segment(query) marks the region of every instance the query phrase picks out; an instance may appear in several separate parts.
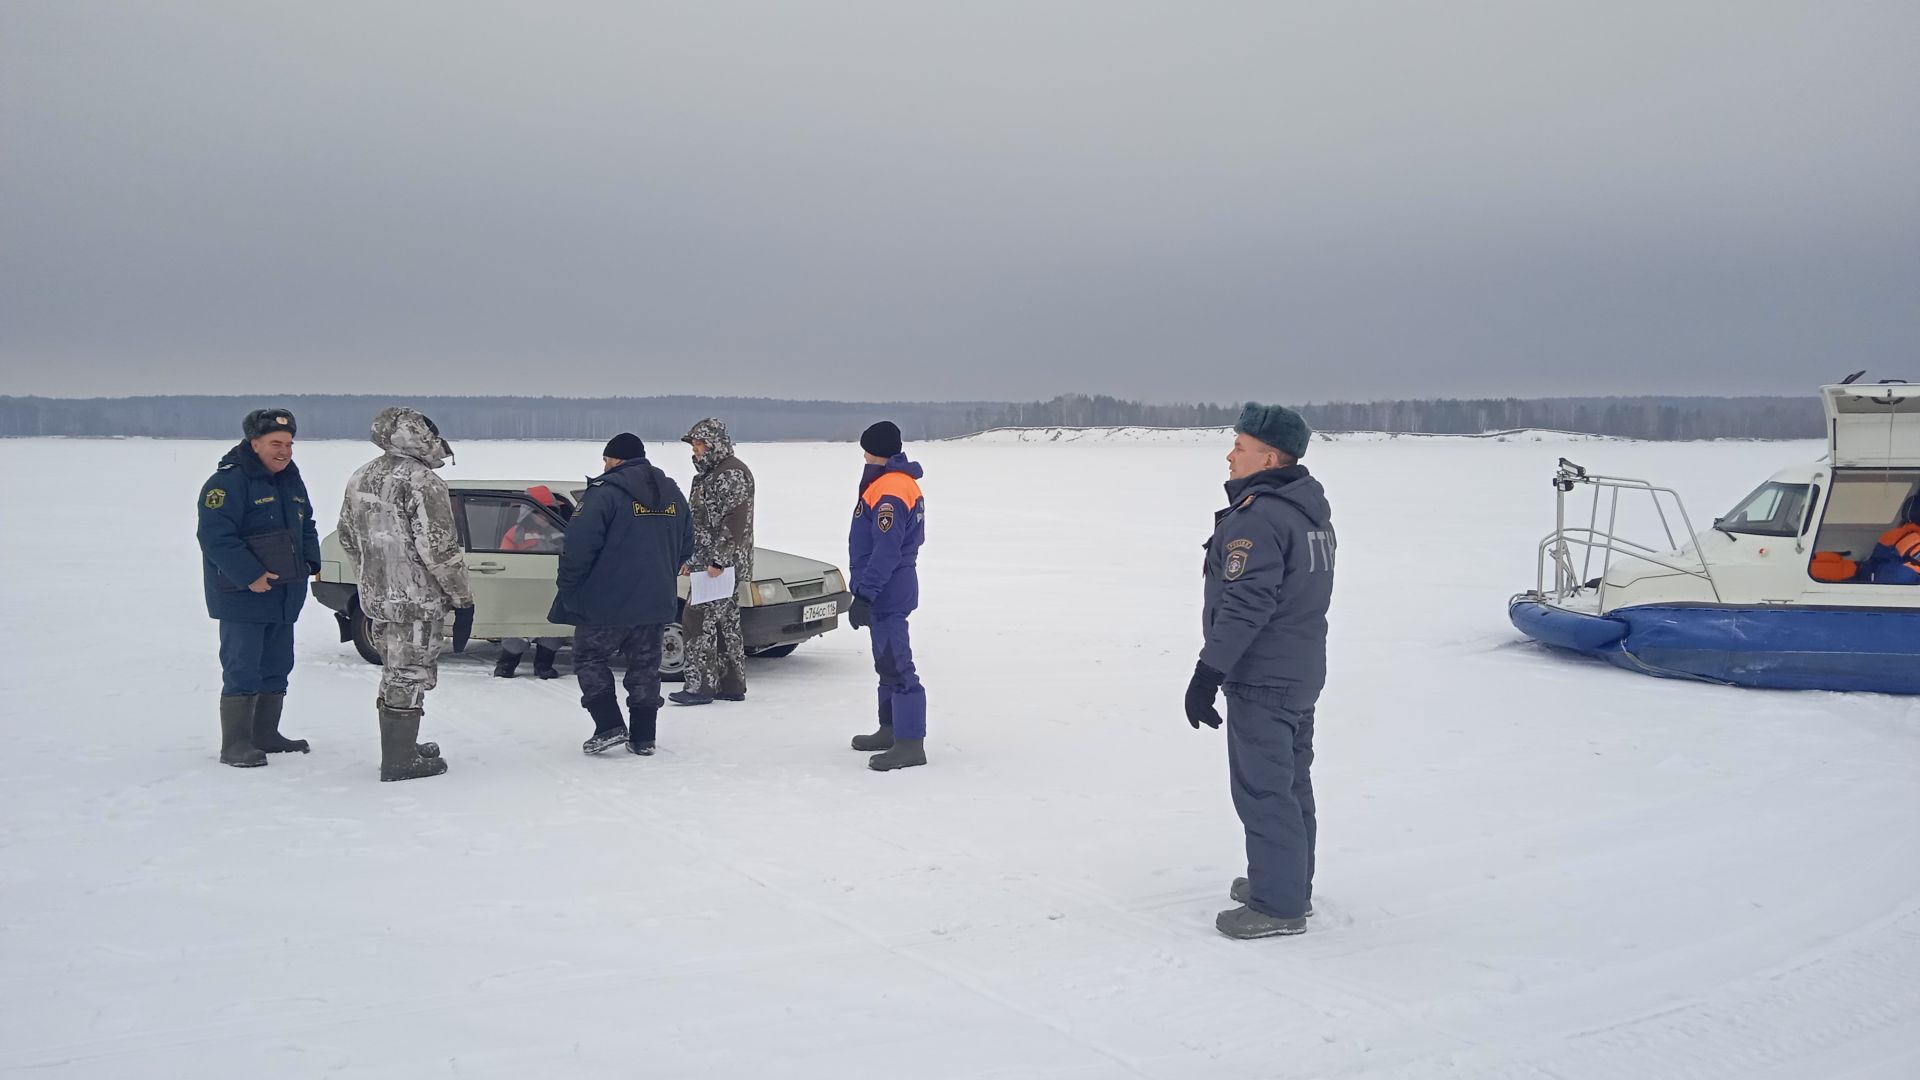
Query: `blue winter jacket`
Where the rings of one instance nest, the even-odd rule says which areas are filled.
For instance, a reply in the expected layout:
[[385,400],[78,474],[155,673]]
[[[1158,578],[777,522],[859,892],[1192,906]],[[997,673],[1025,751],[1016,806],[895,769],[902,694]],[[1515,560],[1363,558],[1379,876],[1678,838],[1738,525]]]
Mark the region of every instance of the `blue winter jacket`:
[[850,592],[868,599],[875,613],[902,614],[918,608],[917,558],[924,539],[925,502],[917,481],[925,475],[922,467],[899,453],[882,465],[866,465],[850,528],[849,545]]
[[[210,618],[261,623],[295,623],[307,596],[307,578],[321,568],[319,539],[310,500],[296,463],[276,475],[271,473],[245,440],[227,452],[215,473],[200,487],[197,536],[203,559],[203,588]],[[263,559],[280,557],[279,578],[265,593],[252,593],[247,587],[269,569]]]
[[1258,473],[1226,484],[1229,506],[1217,513],[1214,532],[1206,547],[1203,663],[1225,674],[1227,684],[1294,688],[1315,694],[1325,683],[1327,619],[1334,577],[1335,536],[1325,492],[1303,465],[1295,464]]
[[643,458],[627,460],[601,476],[590,480],[579,506],[567,524],[564,545],[558,561],[555,599],[547,619],[552,623],[587,627],[628,627],[677,623],[680,617],[677,584],[679,569],[693,554],[694,537],[689,505],[678,484]]
[[1887,584],[1909,585],[1920,584],[1920,566],[1911,561],[1892,545],[1882,542],[1876,544],[1870,556],[1860,563],[1854,581]]

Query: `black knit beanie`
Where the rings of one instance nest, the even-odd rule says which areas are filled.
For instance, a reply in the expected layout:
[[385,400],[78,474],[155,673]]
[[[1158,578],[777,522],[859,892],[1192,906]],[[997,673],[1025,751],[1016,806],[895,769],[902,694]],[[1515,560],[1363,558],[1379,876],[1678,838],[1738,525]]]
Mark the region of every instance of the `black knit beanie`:
[[645,448],[641,439],[632,433],[623,432],[609,441],[603,452],[602,456],[623,461],[645,458]]
[[900,429],[892,422],[883,420],[868,427],[861,436],[859,442],[864,451],[877,457],[890,458],[902,452],[903,446]]

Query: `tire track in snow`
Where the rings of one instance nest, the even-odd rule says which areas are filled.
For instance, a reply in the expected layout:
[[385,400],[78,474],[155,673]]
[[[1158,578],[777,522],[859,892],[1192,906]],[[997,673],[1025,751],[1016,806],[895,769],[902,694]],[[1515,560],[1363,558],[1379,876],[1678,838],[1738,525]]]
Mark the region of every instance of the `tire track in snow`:
[[[1819,1067],[1812,1062],[1823,1053],[1890,1028],[1904,1027],[1920,1035],[1920,908],[1913,908],[1773,973],[1723,987],[1707,999],[1641,1019],[1570,1036],[1563,1051],[1530,1056],[1553,1071],[1601,1076],[1633,1076],[1679,1080],[1732,1080],[1785,1064],[1807,1061],[1810,1076]],[[1806,1023],[1807,1016],[1822,1016],[1822,1022]]]

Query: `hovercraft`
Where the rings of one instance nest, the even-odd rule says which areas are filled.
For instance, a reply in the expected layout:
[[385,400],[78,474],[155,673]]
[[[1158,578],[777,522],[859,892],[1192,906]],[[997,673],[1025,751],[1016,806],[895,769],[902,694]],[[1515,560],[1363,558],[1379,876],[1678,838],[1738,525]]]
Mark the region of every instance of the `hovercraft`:
[[[1562,457],[1555,474],[1556,525],[1538,547],[1536,587],[1509,600],[1512,624],[1535,640],[1650,675],[1751,687],[1920,694],[1920,386],[1898,381],[1859,385],[1857,374],[1845,382],[1821,387],[1829,452],[1816,462],[1782,470],[1762,484],[1704,533],[1696,533],[1676,491],[1643,480],[1596,475]],[[1619,534],[1623,500],[1640,502],[1643,519],[1657,521],[1665,542],[1642,544]],[[1569,504],[1583,488],[1593,491],[1587,524],[1568,525]]]

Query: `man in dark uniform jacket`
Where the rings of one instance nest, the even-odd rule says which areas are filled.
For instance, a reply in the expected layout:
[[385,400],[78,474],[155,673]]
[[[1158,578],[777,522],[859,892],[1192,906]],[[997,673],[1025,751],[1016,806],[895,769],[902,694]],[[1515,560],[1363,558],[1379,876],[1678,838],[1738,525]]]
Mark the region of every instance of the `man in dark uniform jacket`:
[[[643,756],[654,754],[658,711],[662,704],[659,668],[664,627],[679,620],[678,570],[694,553],[694,528],[687,500],[676,483],[646,459],[643,441],[630,432],[612,438],[603,451],[604,472],[591,480],[570,522],[556,572],[556,596],[547,621],[574,627],[574,671],[582,693],[581,702],[596,726],[582,750],[595,755],[624,742],[630,753]],[[609,660],[618,651],[628,661],[623,681],[631,723],[621,713]]]
[[1205,559],[1204,646],[1186,695],[1185,712],[1193,728],[1221,726],[1214,702],[1224,685],[1232,797],[1245,831],[1249,875],[1232,883],[1229,895],[1242,906],[1220,913],[1215,926],[1226,936],[1242,939],[1301,933],[1310,914],[1317,823],[1310,775],[1315,704],[1326,679],[1326,636],[1336,545],[1329,505],[1322,487],[1299,462],[1312,435],[1303,419],[1287,408],[1247,403],[1237,423],[1235,444],[1229,455],[1228,507],[1218,512]]
[[266,753],[310,750],[307,741],[284,738],[278,730],[294,658],[294,626],[306,599],[306,579],[321,570],[319,539],[308,493],[291,453],[297,424],[291,411],[263,408],[248,414],[242,423],[245,439],[229,450],[199,493],[197,538],[203,557],[203,583],[208,614],[219,622],[222,687],[219,709],[222,733],[221,762],[238,768],[266,765]]

